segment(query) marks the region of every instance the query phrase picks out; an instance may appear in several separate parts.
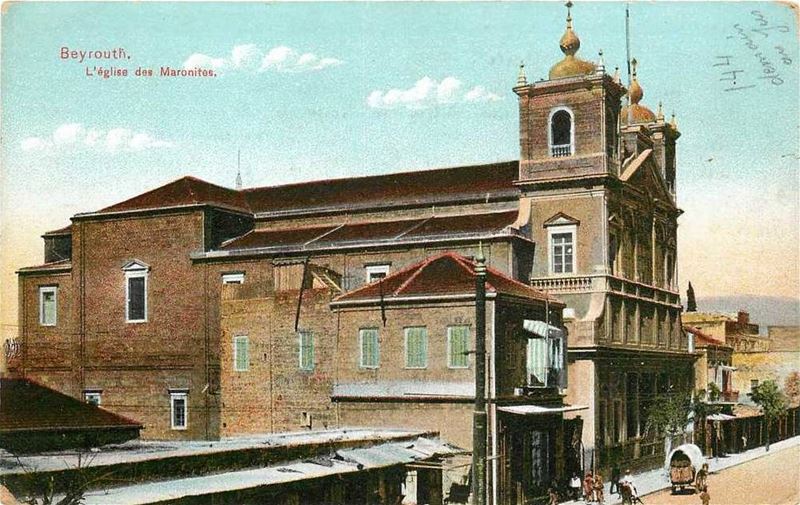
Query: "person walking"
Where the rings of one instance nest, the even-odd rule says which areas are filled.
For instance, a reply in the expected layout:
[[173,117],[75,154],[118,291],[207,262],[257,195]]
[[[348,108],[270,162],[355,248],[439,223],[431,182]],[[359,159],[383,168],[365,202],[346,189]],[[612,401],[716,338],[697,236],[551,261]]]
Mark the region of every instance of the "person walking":
[[701,468],[697,473],[695,481],[695,488],[698,493],[700,493],[707,490],[708,484],[707,484],[709,472],[709,468],[707,463],[704,463]]
[[574,500],[579,500],[581,495],[581,486],[582,488],[581,480],[578,474],[574,473],[570,480],[569,485],[571,495],[570,497]]
[[710,503],[710,495],[707,490],[708,489],[704,489],[700,494],[699,496],[703,505],[709,505]]
[[621,473],[618,462],[615,462],[612,468],[610,484],[610,493],[620,494],[620,473]]
[[601,474],[595,473],[593,482],[594,494],[594,500],[601,505],[603,505],[604,501],[604,484],[603,479]]
[[627,469],[624,475],[620,481],[623,504],[630,505],[636,502],[641,502],[631,473],[631,469]]
[[591,472],[588,472],[585,477],[583,483],[583,487],[584,499],[587,503],[592,501],[593,493],[594,489],[593,488],[593,478]]

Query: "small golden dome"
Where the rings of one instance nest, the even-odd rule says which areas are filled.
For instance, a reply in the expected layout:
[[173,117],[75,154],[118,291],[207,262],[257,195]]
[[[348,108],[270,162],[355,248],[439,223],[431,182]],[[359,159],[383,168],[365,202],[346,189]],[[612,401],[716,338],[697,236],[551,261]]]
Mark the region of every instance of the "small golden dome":
[[639,104],[644,95],[643,90],[638,81],[636,68],[637,64],[636,58],[631,61],[633,69],[631,83],[628,92],[630,100],[630,114],[628,105],[622,108],[621,117],[624,124],[647,123],[656,121],[656,114],[645,106]]
[[555,79],[574,76],[593,74],[596,69],[595,64],[575,57],[575,55],[580,47],[580,40],[577,35],[573,30],[571,12],[572,3],[567,1],[567,23],[565,32],[561,38],[559,44],[561,50],[565,55],[564,59],[552,66],[549,72],[549,79]]

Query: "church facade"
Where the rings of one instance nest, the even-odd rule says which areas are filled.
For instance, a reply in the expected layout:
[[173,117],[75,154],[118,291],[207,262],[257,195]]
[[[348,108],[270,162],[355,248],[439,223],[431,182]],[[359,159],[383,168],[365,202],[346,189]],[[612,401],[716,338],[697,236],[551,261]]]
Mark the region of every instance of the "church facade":
[[[473,316],[467,285],[470,262],[482,251],[497,283],[487,347],[494,355],[494,451],[517,450],[521,443],[535,446],[550,461],[545,467],[522,452],[527,474],[564,478],[575,468],[607,464],[612,456],[643,461],[661,448],[645,434],[646,409],[660,393],[691,390],[694,355],[687,350],[676,278],[677,249],[676,158],[677,125],[642,105],[643,92],[634,72],[628,89],[602,65],[577,58],[580,42],[569,15],[560,46],[565,58],[552,67],[548,80],[528,84],[522,69],[513,91],[519,99],[520,157],[518,161],[248,189],[230,189],[186,177],[101,210],[74,215],[69,227],[44,234],[45,264],[20,269],[20,350],[8,365],[12,372],[143,423],[142,437],[168,439],[213,439],[231,434],[325,428],[364,423],[412,424],[440,431],[469,447]],[[494,464],[495,481],[531,483],[515,468]],[[567,329],[563,339],[525,330],[526,321]],[[390,287],[411,269],[419,274]],[[507,503],[527,499],[522,490]]]

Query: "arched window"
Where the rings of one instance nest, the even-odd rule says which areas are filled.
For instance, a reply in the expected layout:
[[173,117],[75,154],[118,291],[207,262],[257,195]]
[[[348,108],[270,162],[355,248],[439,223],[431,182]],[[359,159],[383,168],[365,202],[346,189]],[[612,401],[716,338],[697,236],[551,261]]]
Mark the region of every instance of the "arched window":
[[574,150],[573,133],[573,117],[570,110],[563,108],[552,111],[550,118],[550,152],[552,157],[558,157],[571,156]]

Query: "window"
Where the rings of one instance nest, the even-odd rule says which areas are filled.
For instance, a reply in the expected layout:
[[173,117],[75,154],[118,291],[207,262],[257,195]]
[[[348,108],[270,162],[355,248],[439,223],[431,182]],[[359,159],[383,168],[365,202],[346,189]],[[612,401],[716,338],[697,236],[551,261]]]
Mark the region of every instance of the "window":
[[577,227],[573,226],[555,227],[549,229],[550,253],[550,266],[551,274],[563,274],[575,272],[575,239]]
[[299,344],[299,368],[302,370],[313,370],[315,365],[314,358],[314,349],[313,334],[308,331],[300,331],[298,336]]
[[363,368],[379,368],[379,332],[377,328],[367,328],[359,330],[359,339],[360,355],[359,366]]
[[84,389],[84,400],[88,403],[92,404],[96,406],[100,406],[101,402],[101,398],[102,390],[98,389]]
[[447,328],[447,344],[448,368],[469,368],[469,351],[470,335],[469,326],[451,326]]
[[55,286],[39,287],[39,321],[41,326],[55,326],[57,322],[57,287]]
[[188,423],[188,391],[184,390],[170,390],[170,396],[171,428],[174,430],[186,430]]
[[410,327],[405,329],[405,340],[406,368],[427,368],[427,353],[428,339],[426,327]]
[[244,284],[245,274],[244,272],[236,272],[234,273],[226,273],[222,274],[222,284]]
[[571,110],[564,108],[559,108],[551,112],[549,137],[550,143],[550,155],[553,157],[559,157],[572,156],[574,149],[573,116]]
[[147,286],[149,267],[141,262],[135,260],[128,263],[123,269],[125,273],[126,287],[126,322],[132,323],[147,322]]
[[369,265],[365,266],[366,274],[366,282],[371,283],[384,278],[388,275],[390,268],[390,264],[383,264],[379,265]]
[[247,371],[249,368],[249,341],[247,336],[236,336],[234,339],[234,371]]

